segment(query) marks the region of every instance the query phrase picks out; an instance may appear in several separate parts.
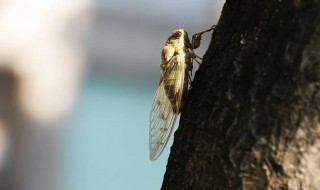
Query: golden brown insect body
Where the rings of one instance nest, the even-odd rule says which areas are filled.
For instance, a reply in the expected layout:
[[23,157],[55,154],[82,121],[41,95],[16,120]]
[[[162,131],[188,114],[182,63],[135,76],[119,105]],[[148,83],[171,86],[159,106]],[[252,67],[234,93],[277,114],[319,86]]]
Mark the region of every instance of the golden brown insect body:
[[[190,73],[192,70],[192,65],[191,58],[195,58],[193,51],[190,51],[184,43],[190,43],[189,41],[187,32],[183,28],[178,30],[174,31],[167,41],[163,49],[161,56],[161,66],[163,75],[160,81],[164,83],[164,87],[166,92],[166,94],[171,103],[172,107],[174,113],[179,112],[180,107],[183,103],[185,96],[188,90],[188,84],[192,81],[189,81],[191,77],[190,78]],[[183,93],[179,104],[178,101],[177,96],[179,96],[179,93]]]
[[162,70],[158,89],[154,98],[150,116],[150,159],[154,160],[158,158],[164,149],[172,132],[178,115],[183,104],[191,83],[192,61],[199,57],[192,51],[200,46],[201,35],[206,32],[210,31],[214,28],[212,28],[194,35],[193,36],[191,44],[185,29],[180,29],[173,31],[173,32],[166,42],[161,55],[161,62],[160,66]]

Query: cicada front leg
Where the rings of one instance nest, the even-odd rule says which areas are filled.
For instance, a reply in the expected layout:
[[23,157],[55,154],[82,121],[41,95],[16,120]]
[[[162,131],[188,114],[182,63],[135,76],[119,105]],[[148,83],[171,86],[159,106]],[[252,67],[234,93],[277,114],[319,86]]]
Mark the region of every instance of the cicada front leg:
[[[214,24],[211,28],[201,32],[195,33],[192,37],[191,43],[189,43],[188,42],[187,47],[191,49],[195,49],[199,47],[201,42],[202,37],[202,33],[203,34],[207,32],[211,32],[209,31],[214,30],[215,26]],[[197,60],[195,59],[197,58],[201,60],[203,59],[201,57],[197,55],[192,51],[191,53],[192,53],[193,58],[196,62],[200,64],[201,63]]]
[[193,35],[191,43],[192,47],[190,47],[188,48],[194,49],[198,48],[200,46],[202,35],[203,34],[207,32],[209,32],[215,28],[215,26],[214,24],[211,28],[201,32],[197,33]]

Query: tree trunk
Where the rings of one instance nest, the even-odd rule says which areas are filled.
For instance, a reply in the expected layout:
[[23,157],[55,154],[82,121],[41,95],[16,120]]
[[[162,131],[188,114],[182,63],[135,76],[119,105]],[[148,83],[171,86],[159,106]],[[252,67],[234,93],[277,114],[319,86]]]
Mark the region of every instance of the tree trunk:
[[260,189],[297,189],[312,190],[320,189],[320,0],[315,0],[227,0],[224,6],[220,20],[213,34],[211,43],[193,82],[193,87],[188,96],[186,105],[182,111],[179,127],[174,136],[174,143],[172,147],[162,187],[163,190],[214,189],[243,189],[247,190]]

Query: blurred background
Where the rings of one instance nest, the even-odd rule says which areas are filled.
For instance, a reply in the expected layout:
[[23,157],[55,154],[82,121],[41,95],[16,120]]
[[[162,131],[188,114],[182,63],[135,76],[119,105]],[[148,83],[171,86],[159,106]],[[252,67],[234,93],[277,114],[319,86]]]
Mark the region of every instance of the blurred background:
[[[149,114],[153,96],[157,88],[160,74],[160,52],[166,40],[174,29],[182,27],[187,29],[190,37],[194,33],[207,29],[217,23],[224,1],[198,0],[163,0],[159,1],[141,0],[68,0],[0,0],[0,190],[91,190],[112,189],[121,190],[134,189],[145,190],[160,189],[172,140],[159,159],[155,162],[149,161]],[[201,57],[206,51],[212,34],[204,34],[201,47],[195,51]]]

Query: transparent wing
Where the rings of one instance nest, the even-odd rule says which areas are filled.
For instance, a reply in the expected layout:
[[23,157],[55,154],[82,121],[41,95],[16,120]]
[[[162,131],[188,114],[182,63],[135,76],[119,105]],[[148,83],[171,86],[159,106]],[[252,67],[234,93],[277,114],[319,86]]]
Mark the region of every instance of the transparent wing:
[[[175,123],[179,114],[179,109],[176,109],[174,113],[173,107],[180,108],[183,90],[184,78],[185,66],[184,59],[177,57],[172,59],[171,66],[163,73],[162,77],[161,82],[156,92],[153,102],[151,110],[150,119],[149,142],[150,154],[150,160],[156,160],[161,154],[167,144],[170,137],[173,131]],[[165,89],[166,80],[169,76],[174,78],[176,84],[175,88],[176,92],[170,95],[174,96],[176,105],[172,105],[171,101],[169,99]],[[173,91],[172,89],[168,91]]]

